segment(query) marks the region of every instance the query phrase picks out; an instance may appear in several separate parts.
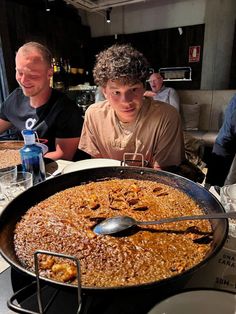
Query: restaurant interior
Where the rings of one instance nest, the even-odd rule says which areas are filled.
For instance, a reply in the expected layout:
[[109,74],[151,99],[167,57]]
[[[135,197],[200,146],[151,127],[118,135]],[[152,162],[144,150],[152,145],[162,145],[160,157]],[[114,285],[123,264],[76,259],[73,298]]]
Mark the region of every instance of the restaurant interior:
[[[138,1],[100,0],[96,1],[60,0],[37,0],[33,1],[15,0],[1,0],[0,20],[2,68],[3,77],[1,97],[2,101],[17,85],[15,79],[14,56],[16,51],[20,45],[27,41],[34,40],[45,43],[51,50],[54,57],[54,87],[65,90],[84,110],[93,102],[96,89],[94,85],[92,73],[95,57],[98,52],[115,43],[130,43],[145,54],[150,63],[153,70],[158,72],[162,68],[169,73],[165,85],[175,88],[179,93],[184,128],[198,138],[202,140],[207,151],[211,148],[222,122],[224,111],[236,88],[236,80],[235,47],[236,43],[235,20],[235,2],[231,0],[218,1],[204,0],[154,0]],[[107,23],[107,16],[109,12],[110,23]],[[195,57],[190,56],[194,49]],[[195,117],[193,122],[193,112]]]
[[[30,0],[0,0],[0,107],[3,100],[18,86],[15,77],[15,53],[22,44],[29,41],[38,41],[48,46],[52,53],[54,71],[52,85],[55,89],[62,90],[85,111],[95,100],[97,88],[94,82],[92,73],[96,55],[104,49],[116,43],[130,43],[147,57],[153,72],[163,73],[165,85],[176,90],[180,98],[180,111],[184,130],[202,142],[198,153],[203,161],[202,171],[206,171],[213,145],[223,121],[225,109],[236,91],[236,0]],[[183,291],[192,291],[200,288],[204,291],[214,291],[213,300],[205,293],[209,304],[214,303],[214,314],[220,314],[220,303],[232,305],[229,310],[225,309],[225,314],[231,314],[236,289],[235,265],[236,255],[234,249],[236,236],[231,229],[233,236],[227,238],[227,226],[222,224],[221,228],[228,246],[224,249],[217,243],[217,249],[211,254],[216,257],[209,260],[206,267],[200,267],[189,278],[185,277],[155,285],[152,291],[146,286],[135,289],[111,289],[105,292],[94,289],[83,291],[54,285],[48,282],[42,284],[44,290],[40,296],[38,282],[32,284],[32,278],[16,270],[0,258],[0,314],[16,313],[75,313],[90,314],[96,313],[112,314],[156,314],[160,313],[179,314],[195,313],[193,303],[189,302],[190,311],[185,310],[174,311],[175,302],[172,309],[153,306],[169,297]],[[218,206],[219,195],[213,194],[211,201],[195,185],[191,186],[194,192],[199,193],[196,197],[213,208]],[[14,296],[14,300],[23,307],[30,308],[29,312],[25,312],[13,305],[13,296],[9,310],[9,298],[27,284],[29,292],[24,291],[22,296]],[[62,162],[50,171],[61,186],[59,175],[67,164]],[[47,182],[43,190],[46,194],[55,189]],[[40,298],[49,305],[46,311],[41,310]],[[7,288],[2,290],[2,282]],[[204,308],[196,308],[204,313]],[[33,191],[33,195],[38,194],[37,190]],[[1,215],[0,217],[0,235],[1,233]],[[0,239],[0,248],[4,241]],[[217,295],[218,291],[223,291],[221,295]],[[145,88],[150,89],[148,82]],[[83,305],[81,310],[80,305],[81,299]],[[231,298],[226,303],[226,297]],[[235,230],[235,223],[231,227]],[[54,305],[50,305],[53,298]]]

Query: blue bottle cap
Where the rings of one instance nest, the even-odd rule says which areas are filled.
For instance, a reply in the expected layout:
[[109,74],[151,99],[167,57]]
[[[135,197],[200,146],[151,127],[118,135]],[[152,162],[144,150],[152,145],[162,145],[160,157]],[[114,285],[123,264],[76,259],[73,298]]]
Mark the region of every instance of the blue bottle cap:
[[35,137],[35,133],[34,131],[29,129],[26,129],[21,132],[24,139],[24,141],[26,145],[30,145],[35,144],[36,140]]

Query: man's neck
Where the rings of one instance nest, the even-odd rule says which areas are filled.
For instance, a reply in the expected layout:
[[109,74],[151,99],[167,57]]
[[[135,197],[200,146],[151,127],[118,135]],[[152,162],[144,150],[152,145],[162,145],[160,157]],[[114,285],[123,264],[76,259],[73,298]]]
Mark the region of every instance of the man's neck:
[[30,97],[30,103],[31,107],[36,108],[40,107],[48,102],[49,99],[51,95],[52,91],[52,89],[50,88],[48,89],[39,95],[34,96]]

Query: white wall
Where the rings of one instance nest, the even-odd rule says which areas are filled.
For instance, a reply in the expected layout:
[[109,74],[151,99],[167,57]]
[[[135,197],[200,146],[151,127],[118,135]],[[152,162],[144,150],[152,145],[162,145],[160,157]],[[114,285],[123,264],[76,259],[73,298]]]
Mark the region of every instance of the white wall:
[[110,24],[106,23],[105,16],[97,13],[91,13],[81,14],[83,23],[89,25],[91,29],[91,33],[92,37],[96,37],[117,34],[123,34],[140,32],[168,28],[200,24],[204,23],[205,15],[206,0],[151,0],[122,7],[115,7],[112,9],[111,16],[112,21]]
[[202,71],[201,89],[227,89],[229,81],[230,73],[231,59],[233,43],[236,12],[236,0],[207,0],[205,23],[205,32],[204,47]]

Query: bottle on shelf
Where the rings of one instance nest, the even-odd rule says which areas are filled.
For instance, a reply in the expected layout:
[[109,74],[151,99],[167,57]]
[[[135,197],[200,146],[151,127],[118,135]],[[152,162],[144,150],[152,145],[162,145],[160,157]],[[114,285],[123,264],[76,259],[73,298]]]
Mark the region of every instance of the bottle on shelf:
[[57,72],[57,70],[56,59],[54,58],[52,58],[52,61],[53,73]]
[[88,70],[85,71],[84,80],[84,85],[89,86],[90,85],[90,81],[89,72]]
[[56,71],[56,62],[55,58],[52,58],[52,62],[53,74],[50,79],[50,87],[53,88],[54,86],[54,74]]
[[53,87],[56,89],[64,91],[67,90],[70,84],[71,78],[71,73],[72,75],[74,69],[71,69],[70,60],[65,58],[59,57],[61,58],[53,58],[53,65],[54,63],[53,70]]
[[64,59],[63,62],[64,79],[64,84],[65,90],[67,90],[69,86],[70,69],[70,60],[68,59]]
[[45,166],[43,158],[43,153],[42,149],[36,142],[35,132],[33,130],[27,129],[22,131],[22,134],[24,139],[24,143],[25,143],[24,147],[20,149],[21,160],[22,164],[22,170],[27,172],[31,172],[33,176],[33,183],[34,185],[44,181],[46,179]]

